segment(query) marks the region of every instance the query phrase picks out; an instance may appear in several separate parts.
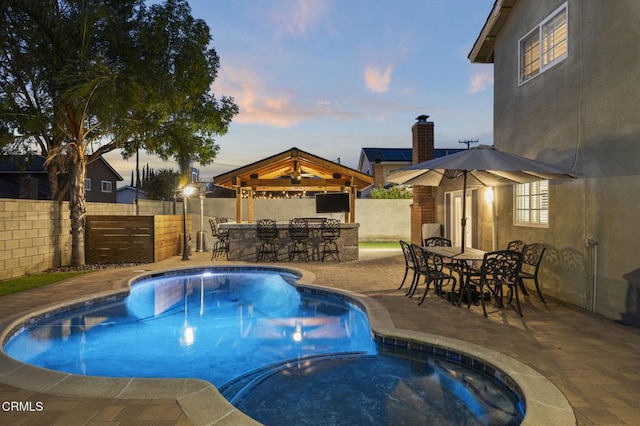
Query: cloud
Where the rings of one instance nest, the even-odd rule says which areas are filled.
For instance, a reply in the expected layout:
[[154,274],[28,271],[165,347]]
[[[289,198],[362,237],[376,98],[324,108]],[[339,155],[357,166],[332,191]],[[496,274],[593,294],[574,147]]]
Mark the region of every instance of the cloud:
[[391,74],[393,70],[393,65],[389,64],[384,70],[375,65],[368,65],[364,71],[364,77],[366,86],[372,93],[383,93],[388,91],[391,81]]
[[290,90],[276,87],[269,87],[255,72],[251,71],[254,67],[248,65],[234,66],[225,65],[219,74],[214,84],[214,92],[216,96],[224,95],[233,97],[240,110],[239,114],[233,119],[234,123],[261,125],[280,128],[292,127],[302,122],[321,117],[332,117],[339,120],[353,119],[354,113],[340,109],[342,105],[338,102],[325,99],[319,100],[306,100]]
[[278,9],[272,15],[272,19],[278,29],[277,35],[303,36],[307,36],[317,25],[319,21],[326,13],[328,9],[327,2],[318,0],[311,1],[305,0],[288,0],[280,3]]
[[480,69],[473,74],[470,79],[470,85],[468,89],[468,93],[474,94],[483,91],[492,86],[494,82],[493,77],[493,67],[489,68],[484,68]]

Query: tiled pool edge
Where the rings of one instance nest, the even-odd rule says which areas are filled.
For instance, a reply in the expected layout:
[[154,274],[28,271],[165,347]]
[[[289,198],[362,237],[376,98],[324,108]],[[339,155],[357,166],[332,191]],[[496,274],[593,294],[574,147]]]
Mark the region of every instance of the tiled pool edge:
[[566,397],[551,381],[531,367],[501,353],[484,347],[456,339],[420,332],[396,328],[387,309],[373,298],[355,292],[299,282],[301,286],[323,294],[327,292],[344,295],[348,300],[356,300],[366,312],[374,339],[382,345],[404,349],[408,348],[443,357],[486,373],[503,383],[517,394],[524,397],[526,408],[525,417],[521,425],[539,425],[543,424],[564,425],[577,425],[577,420],[574,411]]
[[[426,352],[433,351],[450,359],[465,362],[478,362],[509,378],[513,383],[506,383],[513,388],[518,389],[526,396],[526,414],[522,424],[536,425],[541,424],[572,425],[577,423],[572,407],[557,387],[543,376],[531,368],[509,357],[483,347],[454,339],[396,328],[387,309],[375,300],[364,295],[344,290],[311,284],[317,279],[313,273],[300,269],[284,267],[267,267],[271,269],[297,272],[299,276],[298,285],[302,291],[337,294],[357,303],[367,312],[373,335],[378,342],[390,346],[418,348]],[[174,399],[181,407],[186,417],[195,424],[228,424],[241,425],[258,423],[235,408],[223,398],[214,386],[205,381],[194,379],[127,379],[80,376],[39,368],[16,361],[0,350],[0,382],[24,389],[63,396],[127,399]],[[82,305],[91,300],[124,297],[128,292],[131,284],[145,277],[163,275],[162,271],[140,273],[127,281],[126,288],[118,289],[73,300],[39,309],[28,314],[0,321],[0,341],[4,342],[13,332],[39,316],[47,315],[53,310],[68,310],[70,305]],[[214,268],[204,266],[193,268],[171,268],[165,272],[171,274]],[[252,268],[252,264],[239,263],[221,268],[227,270],[234,267]]]

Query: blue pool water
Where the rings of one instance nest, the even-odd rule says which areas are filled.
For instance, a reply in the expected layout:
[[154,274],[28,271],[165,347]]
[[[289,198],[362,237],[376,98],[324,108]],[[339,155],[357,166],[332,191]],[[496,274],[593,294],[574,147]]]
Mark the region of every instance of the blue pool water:
[[212,382],[227,399],[244,412],[265,424],[412,424],[418,420],[435,424],[518,424],[523,416],[523,408],[517,398],[504,387],[478,373],[446,360],[429,357],[422,353],[378,350],[372,338],[367,318],[363,310],[339,296],[299,290],[294,285],[298,275],[265,268],[227,268],[222,272],[197,270],[187,274],[166,273],[135,283],[127,298],[56,315],[14,335],[3,347],[7,354],[32,365],[75,374],[116,377],[199,378]]

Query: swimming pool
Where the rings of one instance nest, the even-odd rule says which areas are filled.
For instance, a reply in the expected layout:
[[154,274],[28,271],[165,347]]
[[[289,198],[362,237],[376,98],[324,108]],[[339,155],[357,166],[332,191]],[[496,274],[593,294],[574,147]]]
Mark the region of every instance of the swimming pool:
[[[146,330],[151,323],[169,318],[178,319],[177,325],[165,329],[164,335],[169,336],[170,345],[155,339],[151,339],[154,348],[163,352],[170,346],[175,346],[185,354],[193,351],[201,341],[212,342],[211,336],[203,337],[203,325],[197,322],[197,317],[203,315],[208,318],[208,323],[220,321],[215,314],[207,317],[207,313],[214,313],[228,302],[234,306],[233,335],[250,334],[254,323],[260,322],[259,314],[266,300],[257,299],[247,303],[246,294],[261,294],[255,289],[259,284],[254,283],[241,290],[236,287],[232,280],[225,283],[218,278],[208,275],[210,268],[194,271],[169,271],[147,277],[163,281],[164,290],[154,290],[153,296],[137,291],[147,285],[138,279],[133,286],[130,299],[135,301],[128,309],[142,329],[138,329],[135,333],[139,338],[147,336]],[[290,359],[289,365],[274,364],[267,360],[264,367],[269,373],[260,378],[257,382],[249,380],[249,386],[243,386],[244,390],[236,393],[237,405],[244,410],[247,404],[254,405],[250,400],[264,390],[264,385],[271,385],[284,378],[296,375],[304,376],[307,381],[312,372],[326,371],[324,373],[314,373],[316,381],[331,375],[326,373],[327,366],[332,366],[329,370],[336,371],[353,365],[362,364],[352,371],[363,371],[362,367],[363,363],[371,362],[371,333],[365,323],[366,333],[362,333],[359,325],[354,328],[343,326],[347,322],[357,324],[363,324],[358,320],[350,320],[354,313],[344,314],[344,302],[353,299],[338,292],[303,286],[296,292],[302,300],[311,295],[311,300],[329,295],[330,301],[303,303],[309,306],[320,307],[319,311],[331,311],[338,314],[339,320],[334,319],[324,324],[324,330],[339,330],[343,334],[353,334],[368,337],[359,343],[350,342],[346,350],[335,347],[325,348],[326,342],[320,339],[318,345],[311,345],[316,352],[304,355],[296,355]],[[102,333],[106,329],[117,329],[132,321],[123,319],[122,307],[118,307],[118,297],[107,300],[106,304],[89,304],[90,320],[67,317],[55,327],[48,327],[47,335],[54,329],[66,341],[76,340],[81,343],[74,352],[79,354],[78,360],[71,362],[65,360],[67,368],[86,374],[95,374],[92,369],[94,364],[109,363],[103,358],[112,358],[107,351],[98,362],[88,362],[87,337],[93,331]],[[456,364],[469,364],[473,358],[463,356],[460,352],[452,350],[442,350],[441,345],[416,344],[417,337],[408,332],[402,337],[388,335],[388,330],[379,330],[374,333],[377,343],[395,349],[409,349],[414,355],[407,365],[411,366],[422,365],[418,376],[431,378],[433,370],[449,368],[437,363],[452,361]],[[275,315],[278,320],[275,327],[268,327],[269,340],[276,334],[285,335],[289,347],[302,344],[294,343],[300,335],[302,343],[312,336],[306,326],[317,329],[313,324],[300,322],[300,318],[311,319],[306,313],[301,316],[298,312],[292,313],[288,305],[280,302],[297,296],[290,292],[292,283],[299,277],[295,274],[284,273],[285,280],[290,288],[281,289],[276,298],[270,297],[268,304],[275,304],[279,311]],[[498,372],[501,378],[503,373],[493,369],[489,363],[476,362],[472,363],[475,370],[488,369],[483,374],[495,377]],[[51,313],[45,313],[22,324],[39,323],[45,317],[51,317]],[[225,296],[216,300],[210,307],[205,303],[214,293]],[[125,339],[114,346],[127,348],[131,352],[132,344]],[[145,367],[159,363],[157,356],[151,359],[147,354]],[[252,274],[262,269],[275,269],[282,273],[283,269],[273,268],[249,268]],[[390,365],[406,357],[395,354]],[[41,356],[42,345],[36,345],[38,354],[31,354],[36,358]],[[246,272],[246,268],[224,268],[225,272],[242,270]],[[153,299],[150,305],[137,303],[144,299]],[[362,311],[360,304],[355,302],[355,312]],[[254,348],[262,348],[262,344],[253,347],[252,355],[260,351]],[[183,377],[203,377],[187,372]],[[22,327],[14,325],[12,335]],[[425,356],[437,356],[436,363]],[[183,358],[178,358],[182,364],[190,364]],[[18,340],[11,339],[7,349]],[[519,388],[512,383],[507,383],[508,387]],[[140,366],[137,373],[132,375],[140,378]],[[219,344],[217,348],[229,346],[229,344]],[[367,305],[367,312],[376,310]],[[406,387],[407,382],[395,381]],[[65,309],[61,308],[57,314],[62,314]],[[172,377],[182,377],[173,372]],[[415,352],[419,354],[419,359],[415,359]],[[200,293],[197,288],[206,288]],[[226,387],[217,382],[221,389]],[[96,321],[100,317],[104,317],[102,321]],[[425,374],[425,370],[429,370],[430,374]],[[148,377],[157,377],[154,373]],[[76,327],[79,332],[72,332]],[[413,372],[413,366],[408,369]],[[132,376],[128,373],[122,376]],[[377,376],[369,374],[370,378]]]

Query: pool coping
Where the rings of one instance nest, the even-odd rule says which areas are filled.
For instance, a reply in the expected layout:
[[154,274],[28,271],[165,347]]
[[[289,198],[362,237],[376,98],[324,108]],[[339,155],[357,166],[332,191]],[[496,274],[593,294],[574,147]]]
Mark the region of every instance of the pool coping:
[[299,268],[273,266],[257,267],[253,264],[239,262],[221,266],[201,266],[145,271],[130,278],[123,288],[98,293],[46,306],[25,314],[17,315],[0,321],[0,382],[31,391],[71,397],[130,399],[173,399],[179,404],[186,417],[196,425],[222,424],[245,425],[255,425],[260,424],[230,404],[211,383],[200,379],[174,379],[114,378],[76,375],[37,367],[18,361],[6,355],[3,349],[6,339],[37,317],[51,315],[52,311],[65,310],[72,306],[95,303],[99,300],[124,297],[128,294],[132,284],[146,277],[159,276],[171,271],[186,271],[190,270],[248,268],[292,271],[300,275],[296,285],[310,291],[329,292],[357,301],[366,311],[374,338],[380,343],[400,347],[423,345],[430,348],[440,348],[447,358],[465,357],[478,360],[508,376],[525,397],[526,410],[523,425],[553,424],[564,425],[577,424],[573,409],[564,395],[552,382],[532,368],[499,352],[459,340],[431,334],[396,328],[387,309],[374,299],[360,293],[314,284],[317,275]]

